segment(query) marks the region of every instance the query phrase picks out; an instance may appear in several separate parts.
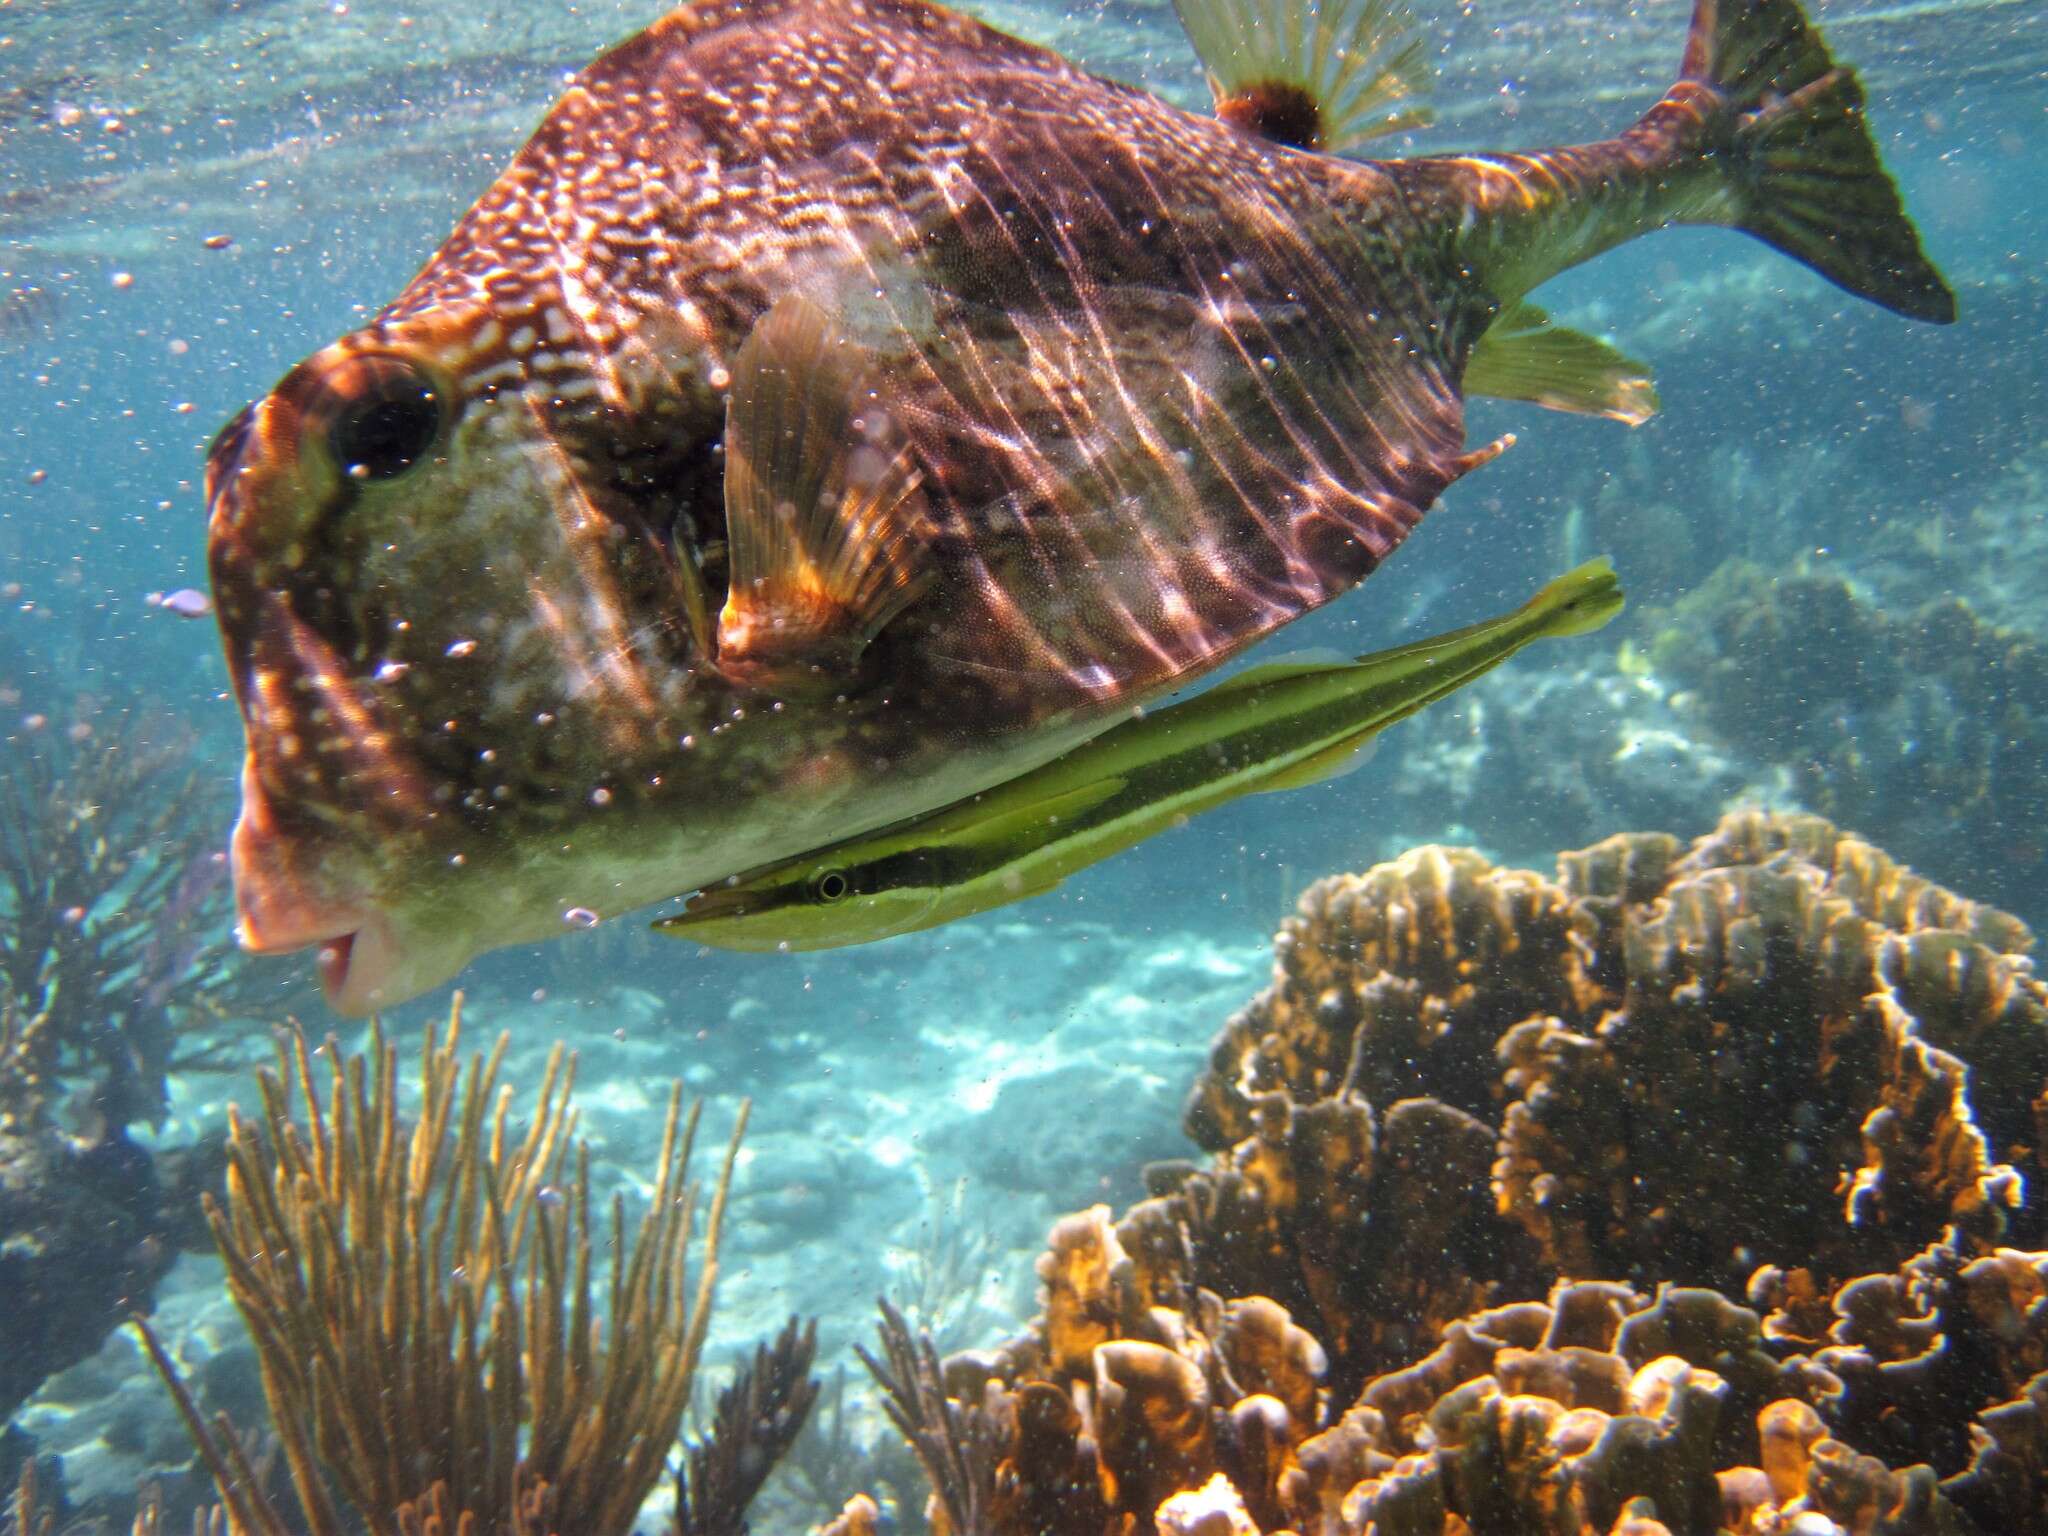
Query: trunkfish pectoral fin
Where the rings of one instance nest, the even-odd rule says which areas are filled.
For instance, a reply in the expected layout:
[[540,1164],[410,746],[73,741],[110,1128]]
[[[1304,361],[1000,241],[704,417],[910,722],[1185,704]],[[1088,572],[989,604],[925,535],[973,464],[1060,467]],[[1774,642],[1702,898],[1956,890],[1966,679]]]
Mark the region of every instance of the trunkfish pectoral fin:
[[1220,118],[1240,128],[1298,148],[1335,152],[1351,150],[1378,136],[1427,123],[1432,115],[1423,100],[1435,78],[1427,39],[1399,0],[1174,0],[1183,25],[1207,71]]
[[718,669],[735,682],[770,687],[845,685],[867,644],[918,595],[929,575],[922,538],[922,477],[892,412],[871,383],[868,353],[843,334],[819,305],[793,293],[778,301],[758,323],[735,358],[727,416],[724,487],[731,580],[715,636]]
[[1464,393],[1529,402],[1556,410],[1605,416],[1636,427],[1658,412],[1660,401],[1646,366],[1595,337],[1552,324],[1546,311],[1524,301],[1506,306],[1475,345],[1466,364],[1463,380]]

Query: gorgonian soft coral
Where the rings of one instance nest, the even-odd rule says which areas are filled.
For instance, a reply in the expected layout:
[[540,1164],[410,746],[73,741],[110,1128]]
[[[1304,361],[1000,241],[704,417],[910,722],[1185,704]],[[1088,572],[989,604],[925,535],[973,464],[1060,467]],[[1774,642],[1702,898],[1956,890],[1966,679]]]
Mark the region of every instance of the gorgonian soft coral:
[[129,1125],[163,1116],[169,1073],[214,1061],[257,1013],[275,1016],[291,998],[278,985],[288,975],[235,949],[222,844],[229,807],[210,793],[185,732],[109,711],[28,712],[0,743],[0,1173],[0,1296],[4,1296],[10,1346],[0,1353],[0,1414],[8,1414],[48,1376],[91,1354],[110,1329],[149,1300],[179,1246],[199,1236],[192,1193],[175,1187],[205,1159],[151,1153],[127,1135]]
[[70,1095],[104,1126],[117,1127],[160,1116],[169,1072],[216,1061],[223,1042],[253,1015],[278,1016],[295,982],[235,948],[224,849],[230,806],[207,788],[215,775],[196,759],[190,736],[169,722],[104,712],[65,723],[32,713],[0,743],[7,769],[0,777],[0,1116],[33,1120]]

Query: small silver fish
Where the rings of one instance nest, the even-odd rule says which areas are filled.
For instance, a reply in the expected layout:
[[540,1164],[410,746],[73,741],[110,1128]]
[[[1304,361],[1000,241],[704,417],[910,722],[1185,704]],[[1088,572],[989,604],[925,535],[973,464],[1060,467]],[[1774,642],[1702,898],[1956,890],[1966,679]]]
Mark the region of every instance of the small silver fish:
[[180,588],[172,591],[148,594],[147,601],[152,605],[182,618],[195,619],[209,617],[214,611],[213,601],[205,593],[193,588]]

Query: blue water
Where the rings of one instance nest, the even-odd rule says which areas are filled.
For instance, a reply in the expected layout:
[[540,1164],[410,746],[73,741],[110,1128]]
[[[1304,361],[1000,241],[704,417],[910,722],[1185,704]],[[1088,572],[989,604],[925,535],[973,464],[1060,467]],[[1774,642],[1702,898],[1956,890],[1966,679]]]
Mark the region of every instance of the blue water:
[[[608,1179],[645,1162],[661,1081],[681,1074],[725,1122],[740,1095],[757,1101],[714,1357],[720,1361],[792,1310],[822,1314],[828,1368],[868,1329],[870,1295],[900,1286],[922,1234],[962,1224],[983,1241],[955,1344],[1012,1333],[1034,1309],[1031,1258],[1058,1213],[1140,1198],[1144,1162],[1193,1154],[1178,1130],[1180,1100],[1216,1029],[1267,980],[1271,932],[1308,881],[1442,840],[1548,873],[1556,853],[1626,829],[1702,835],[1734,804],[1816,808],[1841,770],[1817,740],[1859,749],[1854,830],[1949,886],[2048,925],[2048,841],[2039,781],[1999,777],[1967,804],[1931,804],[1908,757],[1973,750],[1969,731],[1907,737],[1898,711],[1832,685],[1856,661],[1815,632],[1788,687],[1829,730],[1729,719],[1645,656],[1706,642],[1679,603],[1725,562],[1846,580],[1876,612],[1904,616],[1951,595],[2028,646],[2048,647],[2048,268],[2048,139],[2037,19],[2026,5],[1817,6],[1841,53],[1871,74],[1871,119],[1928,247],[1962,300],[1957,326],[1917,327],[1852,299],[1733,232],[1667,231],[1562,277],[1538,296],[1561,320],[1604,334],[1654,367],[1664,412],[1642,429],[1475,401],[1470,440],[1516,432],[1517,447],[1458,487],[1365,588],[1298,623],[1268,649],[1372,650],[1498,613],[1572,561],[1613,553],[1635,606],[1600,637],[1541,649],[1391,733],[1359,771],[1315,789],[1231,805],[1021,906],[956,927],[821,956],[729,956],[649,939],[631,917],[551,945],[490,954],[459,978],[483,1032],[513,1029],[516,1078],[559,1036],[583,1051],[586,1119]],[[176,617],[150,595],[207,585],[199,468],[213,432],[302,355],[352,327],[404,284],[588,53],[650,19],[612,0],[536,17],[529,6],[230,0],[139,8],[72,1],[0,10],[0,771],[135,722],[136,752],[186,750],[199,772],[179,823],[201,847],[225,842],[241,737],[212,623]],[[1683,6],[1513,3],[1445,18],[1444,123],[1387,151],[1512,147],[1599,136],[1653,97],[1681,42]],[[174,1458],[176,1429],[120,1336],[19,1414],[85,1507],[117,1513],[124,1488]],[[989,17],[1195,106],[1201,84],[1166,6],[1127,1],[1053,13],[1011,3]],[[219,1359],[238,1418],[260,1414],[212,1259],[191,1254],[164,1280],[159,1312],[189,1364]],[[246,1075],[173,1071],[164,1108],[135,1122],[140,1145],[172,1147],[219,1126],[225,1100],[252,1101]],[[332,1028],[298,958],[261,968],[244,1001],[269,1026],[292,1009],[316,1035]],[[148,1455],[110,1448],[100,1428],[117,1410],[151,1417]],[[448,1008],[446,988],[395,1012],[406,1036]],[[2016,681],[1998,709],[2048,721],[2048,699]],[[19,1344],[0,1299],[0,1354]]]

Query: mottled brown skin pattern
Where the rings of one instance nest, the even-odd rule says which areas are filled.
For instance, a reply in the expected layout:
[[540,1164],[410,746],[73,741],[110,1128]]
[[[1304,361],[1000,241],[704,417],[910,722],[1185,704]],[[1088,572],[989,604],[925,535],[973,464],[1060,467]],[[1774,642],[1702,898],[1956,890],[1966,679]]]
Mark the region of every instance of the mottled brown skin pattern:
[[[1681,134],[1510,161],[1347,162],[1299,152],[1081,73],[1053,55],[916,0],[708,0],[676,12],[589,68],[421,274],[374,322],[310,358],[224,433],[208,469],[216,597],[251,745],[235,859],[247,941],[262,949],[332,940],[330,998],[350,1012],[411,995],[485,949],[657,899],[947,802],[1035,765],[1363,579],[1462,469],[1461,363],[1510,284],[1487,280],[1486,253],[1515,248],[1514,289],[1663,216],[1652,204],[1689,172]],[[724,595],[720,445],[730,361],[765,308],[794,289],[823,304],[872,357],[875,386],[923,468],[931,583],[849,674],[778,693],[723,679],[690,616],[693,565],[714,615]],[[429,457],[394,479],[352,480],[327,443],[329,430],[386,356],[429,376],[445,416]],[[1555,225],[1556,237],[1528,258],[1526,234]]]

